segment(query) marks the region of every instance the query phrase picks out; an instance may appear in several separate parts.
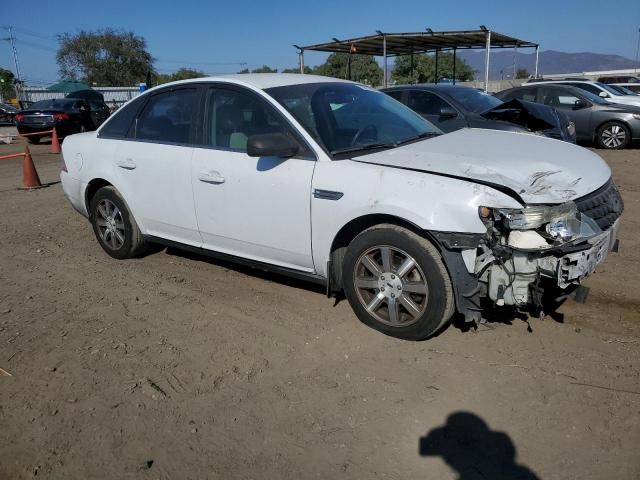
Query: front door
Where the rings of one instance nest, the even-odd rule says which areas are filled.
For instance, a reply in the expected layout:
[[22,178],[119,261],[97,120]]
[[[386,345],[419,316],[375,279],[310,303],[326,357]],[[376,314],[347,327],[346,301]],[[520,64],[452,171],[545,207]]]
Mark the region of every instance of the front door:
[[210,87],[205,99],[206,115],[203,132],[203,146],[194,149],[192,181],[197,219],[204,247],[216,251],[290,268],[312,272],[314,268],[311,251],[311,227],[310,218],[311,186],[315,163],[313,156],[308,153],[286,159],[271,157],[254,158],[247,154],[247,141],[251,135],[279,132],[283,132],[296,137],[288,123],[274,107],[258,94],[243,87],[231,86]]
[[153,94],[135,120],[127,139],[120,141],[115,153],[115,168],[116,182],[134,215],[147,234],[200,247],[201,243],[195,215],[191,179],[191,163],[194,149],[191,144],[195,114],[199,93],[198,87],[169,89]]

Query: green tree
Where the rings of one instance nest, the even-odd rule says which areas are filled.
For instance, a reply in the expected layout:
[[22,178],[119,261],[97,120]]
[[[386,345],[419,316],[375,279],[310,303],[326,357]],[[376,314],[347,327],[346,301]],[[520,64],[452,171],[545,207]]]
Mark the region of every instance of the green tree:
[[159,74],[155,75],[155,85],[159,85],[165,83],[193,78],[198,78],[206,76],[203,72],[183,67],[173,73],[169,74]]
[[10,98],[14,98],[16,95],[15,87],[16,81],[14,74],[10,70],[6,69],[0,67],[0,96],[7,102]]
[[277,73],[277,69],[274,69],[266,65],[264,65],[260,67],[253,70],[252,71],[251,73]]
[[[383,70],[378,64],[373,56],[367,55],[351,54],[351,80],[375,86],[382,84]],[[349,54],[343,53],[331,53],[325,62],[314,69],[313,73],[326,76],[344,79],[348,77],[348,70]]]
[[[398,83],[402,84],[415,83],[434,83],[436,80],[435,73],[435,55],[419,54],[413,55],[413,72],[411,68],[411,56],[407,55],[396,57],[391,78]],[[446,78],[453,79],[453,53],[441,52],[438,55],[438,82]],[[473,69],[462,59],[457,56],[455,64],[456,68],[455,76],[457,81],[464,81],[473,80],[474,74]]]
[[530,74],[526,68],[518,68],[516,71],[516,79],[524,79],[529,78]]
[[[293,68],[288,68],[281,70],[281,73],[300,73],[300,68],[298,67],[291,67]],[[307,74],[313,74],[315,70],[308,66],[304,66],[304,73]]]
[[102,86],[112,86],[133,85],[146,80],[148,74],[153,71],[153,58],[147,50],[146,40],[132,32],[119,31],[109,28],[93,31],[81,31],[74,35],[67,33],[58,36],[59,47],[56,58],[61,78],[81,80],[89,84],[96,84]]

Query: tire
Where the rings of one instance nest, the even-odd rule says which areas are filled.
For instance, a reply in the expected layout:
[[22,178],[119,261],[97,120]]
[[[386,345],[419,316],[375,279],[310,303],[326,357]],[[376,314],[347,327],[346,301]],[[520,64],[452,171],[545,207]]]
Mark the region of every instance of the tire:
[[138,226],[123,198],[113,186],[106,186],[99,189],[90,201],[90,220],[98,242],[105,252],[112,257],[118,259],[134,258],[142,253],[146,247],[146,243]]
[[27,139],[28,143],[35,145],[38,145],[40,142],[40,137],[36,137],[28,136]]
[[343,263],[343,283],[345,294],[358,318],[367,325],[387,335],[408,340],[422,340],[434,334],[450,319],[454,312],[454,297],[450,278],[438,251],[431,242],[407,229],[392,224],[381,224],[361,232],[349,245]]
[[631,139],[631,133],[628,127],[622,123],[618,122],[607,122],[598,128],[596,135],[597,144],[600,148],[609,149],[623,149],[628,145]]

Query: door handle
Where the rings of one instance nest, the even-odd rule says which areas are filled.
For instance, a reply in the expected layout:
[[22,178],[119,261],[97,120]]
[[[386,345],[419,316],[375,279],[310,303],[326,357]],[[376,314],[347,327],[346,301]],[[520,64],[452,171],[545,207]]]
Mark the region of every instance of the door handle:
[[128,170],[132,170],[136,168],[136,163],[129,159],[126,160],[117,162],[118,167]]
[[217,184],[221,184],[225,182],[225,178],[217,171],[211,171],[209,172],[204,172],[199,174],[198,177],[199,180],[205,183]]

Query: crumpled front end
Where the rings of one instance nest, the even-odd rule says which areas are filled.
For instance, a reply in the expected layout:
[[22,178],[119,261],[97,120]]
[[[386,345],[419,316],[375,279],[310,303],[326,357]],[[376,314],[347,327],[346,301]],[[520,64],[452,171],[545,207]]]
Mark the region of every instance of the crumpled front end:
[[460,286],[463,275],[453,281],[457,284],[457,308],[470,321],[479,320],[481,311],[480,302],[482,298],[490,299],[495,306],[538,307],[541,312],[545,301],[551,294],[555,298],[565,296],[573,290],[605,260],[610,251],[617,251],[617,235],[623,203],[615,184],[610,180],[596,191],[581,198],[558,205],[534,205],[518,209],[499,209],[488,207],[480,207],[479,214],[487,229],[486,234],[475,237],[474,243],[468,239],[457,246],[448,245],[445,257],[453,258],[455,249],[462,259],[469,274],[466,279],[467,285]]

